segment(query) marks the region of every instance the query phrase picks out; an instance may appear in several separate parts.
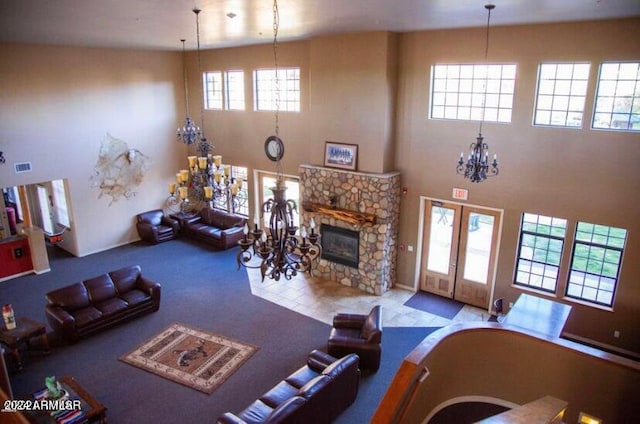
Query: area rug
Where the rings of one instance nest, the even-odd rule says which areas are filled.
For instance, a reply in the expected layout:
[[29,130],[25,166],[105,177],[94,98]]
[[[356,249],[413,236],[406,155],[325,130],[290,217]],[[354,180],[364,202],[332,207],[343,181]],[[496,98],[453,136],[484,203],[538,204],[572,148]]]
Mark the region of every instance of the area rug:
[[131,352],[118,359],[129,364],[205,393],[210,394],[246,362],[259,348],[224,336],[210,333],[181,324],[174,323],[159,334],[153,337]]
[[404,303],[404,305],[409,307],[436,315],[448,319],[453,319],[464,306],[464,303],[430,293],[420,291],[415,294]]

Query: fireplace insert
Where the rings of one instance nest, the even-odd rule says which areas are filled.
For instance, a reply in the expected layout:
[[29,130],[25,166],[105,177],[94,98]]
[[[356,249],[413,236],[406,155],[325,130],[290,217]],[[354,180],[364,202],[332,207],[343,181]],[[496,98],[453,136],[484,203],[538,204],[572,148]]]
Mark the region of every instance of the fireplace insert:
[[359,262],[359,232],[325,224],[321,224],[321,237],[322,253],[321,258],[333,262],[345,265],[351,267],[358,268]]

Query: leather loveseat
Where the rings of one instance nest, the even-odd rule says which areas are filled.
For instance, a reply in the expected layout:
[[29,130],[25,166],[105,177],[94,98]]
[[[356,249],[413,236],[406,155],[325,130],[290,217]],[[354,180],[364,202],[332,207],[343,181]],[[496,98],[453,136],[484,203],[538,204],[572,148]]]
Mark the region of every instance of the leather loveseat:
[[243,228],[247,221],[246,219],[240,216],[229,214],[222,210],[211,208],[203,208],[196,216],[183,220],[184,228],[184,232],[186,236],[209,244],[218,249],[222,250],[237,246],[237,242],[244,237]]
[[228,412],[220,416],[217,422],[221,424],[262,423],[328,424],[337,418],[339,414],[352,404],[357,395],[360,375],[359,364],[359,356],[353,354],[337,359],[321,351],[315,350],[309,354],[306,365],[299,369],[279,383],[244,410],[237,415]]
[[52,291],[46,294],[46,302],[45,313],[49,324],[54,331],[68,342],[72,343],[83,337],[144,313],[158,310],[160,305],[161,291],[161,285],[142,276],[140,266],[135,265],[124,268]]

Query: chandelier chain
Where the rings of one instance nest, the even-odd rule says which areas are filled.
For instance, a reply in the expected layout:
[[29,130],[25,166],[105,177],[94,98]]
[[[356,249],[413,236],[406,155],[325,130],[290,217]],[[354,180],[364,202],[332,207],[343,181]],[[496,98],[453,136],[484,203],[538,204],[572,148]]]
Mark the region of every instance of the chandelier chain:
[[[199,78],[202,78],[202,73],[200,47],[200,36],[199,19],[199,15],[201,10],[197,8],[194,8],[193,11],[196,15],[196,25],[197,47],[197,57]],[[206,140],[205,134],[204,111],[203,107],[201,102],[200,113],[201,123],[202,127],[201,131],[203,140]]]
[[[280,99],[280,81],[278,73],[279,69],[278,64],[278,38],[277,40],[279,29],[279,12],[277,0],[273,0],[273,46],[274,68],[275,77],[274,88],[275,116],[275,136],[279,139],[279,121]],[[276,173],[279,181],[280,179],[281,181],[283,173],[281,161],[278,159],[276,163]]]
[[490,26],[491,12],[496,6],[492,4],[488,4],[484,6],[488,13],[487,17],[486,34],[485,51],[484,56],[485,68],[485,77],[482,102],[482,116],[479,127],[479,135],[483,134],[482,133],[482,129],[483,123],[485,119],[486,109],[486,100],[488,80],[488,58],[490,35]]
[[186,113],[188,117],[189,115],[189,111],[188,88],[187,76],[186,63],[186,54],[185,45],[186,39],[181,39],[182,45],[182,51],[183,73],[184,86],[185,96],[185,101]]

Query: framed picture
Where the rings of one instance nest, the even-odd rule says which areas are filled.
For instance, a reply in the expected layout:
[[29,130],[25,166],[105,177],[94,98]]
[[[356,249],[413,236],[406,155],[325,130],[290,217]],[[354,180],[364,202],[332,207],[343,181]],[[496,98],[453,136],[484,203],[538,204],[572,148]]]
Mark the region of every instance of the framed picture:
[[351,170],[355,171],[357,168],[357,164],[358,144],[350,144],[327,141],[325,143],[325,153],[324,166],[329,167]]

